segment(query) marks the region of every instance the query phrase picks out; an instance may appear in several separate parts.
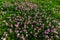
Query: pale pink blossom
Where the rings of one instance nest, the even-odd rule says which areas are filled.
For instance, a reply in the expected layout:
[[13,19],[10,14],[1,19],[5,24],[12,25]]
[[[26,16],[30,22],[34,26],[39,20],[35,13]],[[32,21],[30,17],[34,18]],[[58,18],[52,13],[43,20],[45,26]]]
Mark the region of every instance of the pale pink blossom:
[[41,28],[44,28],[44,24],[42,24]]
[[40,32],[41,28],[38,28],[38,32]]
[[26,34],[26,37],[28,37],[28,34]]
[[51,27],[54,28],[54,26]]
[[48,34],[47,36],[46,34],[45,38],[49,38]]
[[24,25],[24,28],[27,28],[27,25]]
[[60,28],[60,26],[57,27]]
[[50,37],[48,40],[52,40]]
[[15,23],[15,27],[18,27],[20,23],[19,21],[16,25]]
[[49,34],[50,30],[51,29],[47,29],[47,31],[46,29],[44,33],[46,34]]
[[56,34],[56,38],[59,38],[58,34],[57,36]]
[[53,31],[52,32],[56,33],[57,34],[59,33],[55,30],[57,29],[55,28],[51,30]]
[[9,25],[13,28],[13,24]]
[[3,38],[3,40],[6,40],[6,38]]
[[15,23],[15,27],[18,27],[20,25],[16,24]]
[[36,30],[36,28],[33,29]]
[[24,40],[25,40],[24,36],[22,34],[21,39]]
[[10,33],[12,33],[12,29],[10,29]]
[[35,33],[34,36],[37,37],[38,33]]
[[18,32],[17,37],[20,37],[20,34]]
[[58,25],[60,25],[60,22],[58,22]]
[[3,36],[7,37],[7,32],[4,32]]
[[18,31],[20,30],[15,30],[16,33],[20,32]]
[[49,22],[49,26],[51,26],[51,22]]

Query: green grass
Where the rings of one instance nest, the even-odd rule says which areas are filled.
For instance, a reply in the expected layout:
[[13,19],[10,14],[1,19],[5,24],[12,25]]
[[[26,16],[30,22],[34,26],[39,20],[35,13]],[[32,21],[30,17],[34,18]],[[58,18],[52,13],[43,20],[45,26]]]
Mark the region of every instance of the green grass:
[[[56,11],[57,8],[60,11],[60,0],[29,0],[29,1],[38,5],[39,9],[42,12],[45,11],[45,13],[48,13],[46,14],[48,18],[48,16],[51,15],[51,18],[54,18],[57,19],[58,21],[60,21],[60,14],[59,14],[60,12],[57,13]],[[8,8],[8,10],[6,10],[6,14],[3,14],[1,13],[2,9],[0,9],[0,25],[1,25],[5,23],[2,23],[1,21],[3,20],[6,20],[9,21],[9,19],[6,18],[12,15],[11,14],[16,14],[16,16],[19,15],[20,12],[20,16],[23,16],[25,19],[27,19],[27,17],[23,16],[24,14],[21,14],[21,13],[24,13],[25,11],[17,11],[13,9],[15,8],[15,5],[14,8],[12,6],[10,8]],[[3,26],[2,27],[0,26],[0,38],[1,38],[5,30],[6,31],[6,29],[9,27]],[[13,33],[11,34],[10,35],[8,34],[9,37],[7,38],[8,40],[17,40],[17,38],[14,37],[15,34],[13,29]],[[0,5],[1,5],[0,8],[1,8],[2,5],[3,5],[2,2],[8,1],[7,2],[16,2],[14,0],[0,0]],[[32,14],[33,17],[33,14],[32,13],[34,13],[34,10],[31,11],[31,12],[29,12],[30,14],[27,15],[31,15]],[[38,40],[35,37],[30,40]],[[18,0],[20,2],[24,1],[24,0]],[[60,33],[60,29],[57,29],[59,33]],[[13,12],[9,12],[8,10],[13,11]],[[11,24],[11,21],[9,22]],[[59,40],[59,39],[56,39],[56,40]],[[40,40],[39,38],[38,39]],[[55,8],[53,9],[53,8]],[[60,34],[59,35],[60,36]],[[41,10],[42,10],[42,11]],[[17,13],[18,12],[18,13]],[[32,19],[33,20],[33,19]],[[13,24],[13,23],[12,24]],[[11,37],[10,36],[11,36]]]

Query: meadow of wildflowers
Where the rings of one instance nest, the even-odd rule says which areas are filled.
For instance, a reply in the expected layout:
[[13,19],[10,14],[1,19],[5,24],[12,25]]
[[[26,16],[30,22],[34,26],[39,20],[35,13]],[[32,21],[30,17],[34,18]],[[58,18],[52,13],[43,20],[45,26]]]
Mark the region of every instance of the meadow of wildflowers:
[[60,14],[60,10],[59,7],[60,9],[59,5],[60,7],[59,3],[60,1],[58,0],[54,2],[53,0],[49,1],[47,0],[43,1],[45,0],[40,1],[42,0],[38,1],[40,0],[34,0],[24,1],[20,0],[22,1],[18,0],[20,1],[15,2],[17,1],[10,1],[12,2],[8,1],[1,1],[0,4],[0,40],[60,40],[60,29],[59,31],[60,27],[60,19],[58,18],[60,18],[59,14],[60,16],[59,12]]

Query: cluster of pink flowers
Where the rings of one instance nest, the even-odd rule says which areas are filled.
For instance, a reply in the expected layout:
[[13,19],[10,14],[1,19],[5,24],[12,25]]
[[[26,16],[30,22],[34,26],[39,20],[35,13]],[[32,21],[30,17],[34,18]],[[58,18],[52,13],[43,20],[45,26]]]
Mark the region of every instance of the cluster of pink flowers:
[[50,30],[51,29],[47,29],[46,31],[45,29],[45,34],[49,34]]
[[[54,39],[54,37],[59,38],[59,36],[58,36],[59,33],[58,32],[56,28],[60,28],[60,23],[58,23],[59,26],[58,27],[56,27],[56,25],[53,24],[58,22],[56,20],[53,20],[53,18],[51,18],[51,15],[48,15],[48,17],[47,17],[47,13],[44,12],[40,12],[40,9],[35,9],[39,11],[36,11],[34,10],[34,12],[32,13],[30,12],[29,11],[26,13],[24,12],[24,13],[22,13],[20,12],[20,13],[17,13],[17,15],[16,14],[10,14],[10,16],[9,17],[7,17],[8,20],[5,19],[5,20],[2,21],[4,25],[2,25],[8,27],[6,30],[7,30],[6,33],[4,32],[3,36],[2,37],[3,40],[6,40],[8,36],[7,34],[12,34],[13,33],[17,34],[13,36],[16,36],[17,40],[19,38],[20,40],[28,40],[30,38],[31,39],[34,37],[38,40],[39,37],[41,39],[43,37],[43,39],[45,38],[45,39],[51,40]],[[22,14],[22,15],[19,14]],[[22,16],[22,15],[24,15]],[[54,36],[54,35],[56,35]],[[32,37],[32,36],[34,36]],[[18,10],[18,9],[17,9]],[[33,11],[33,10],[32,10]]]

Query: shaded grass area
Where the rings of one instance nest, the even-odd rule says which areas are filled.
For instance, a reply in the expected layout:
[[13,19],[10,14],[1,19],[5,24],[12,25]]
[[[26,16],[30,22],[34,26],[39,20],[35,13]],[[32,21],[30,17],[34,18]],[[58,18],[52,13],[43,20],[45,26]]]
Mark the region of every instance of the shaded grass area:
[[60,13],[59,15],[60,12],[55,12],[56,11],[60,11],[60,0],[39,0],[41,1],[37,0],[31,0],[29,1],[35,3],[39,5],[39,8],[41,5],[42,9],[48,10],[46,11],[51,10],[53,12],[51,13],[53,17],[58,18],[56,19],[60,20],[60,16],[59,18]]

